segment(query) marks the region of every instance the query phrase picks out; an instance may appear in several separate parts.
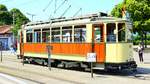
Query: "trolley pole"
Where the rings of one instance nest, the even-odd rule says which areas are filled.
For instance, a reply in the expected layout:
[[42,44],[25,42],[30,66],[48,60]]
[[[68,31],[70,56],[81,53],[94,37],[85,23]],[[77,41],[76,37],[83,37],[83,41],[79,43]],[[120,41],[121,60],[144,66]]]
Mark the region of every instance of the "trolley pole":
[[49,45],[47,45],[48,58],[48,67],[50,71],[51,69],[51,48],[53,48]]

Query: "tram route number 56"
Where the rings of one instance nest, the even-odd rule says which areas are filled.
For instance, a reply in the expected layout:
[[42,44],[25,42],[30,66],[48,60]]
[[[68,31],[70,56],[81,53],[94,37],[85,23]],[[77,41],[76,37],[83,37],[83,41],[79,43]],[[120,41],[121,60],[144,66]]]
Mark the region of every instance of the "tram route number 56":
[[87,62],[96,62],[96,53],[87,53]]

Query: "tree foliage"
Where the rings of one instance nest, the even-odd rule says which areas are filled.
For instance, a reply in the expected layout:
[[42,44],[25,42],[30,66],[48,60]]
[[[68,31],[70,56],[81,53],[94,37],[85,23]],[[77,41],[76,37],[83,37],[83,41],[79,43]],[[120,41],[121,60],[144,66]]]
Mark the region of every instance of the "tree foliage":
[[123,3],[119,3],[121,4],[116,5],[111,12],[112,15],[116,17],[121,18],[122,17],[122,13]]
[[19,22],[21,25],[26,23],[30,21],[29,20],[25,15],[23,15],[19,9],[13,8],[14,9],[10,10],[10,12],[13,18],[14,15],[14,20],[15,24]]
[[6,25],[4,24],[9,25],[12,23],[12,19],[11,15],[7,9],[5,5],[0,5],[0,25]]
[[7,11],[7,9],[5,5],[1,4],[0,5],[0,11]]
[[[119,4],[113,9],[111,13],[113,16],[120,17],[121,13],[122,14],[121,10],[124,6],[126,10],[130,15],[131,16],[131,20],[133,21],[133,31],[138,33],[141,37],[142,44],[143,43],[145,38],[145,45],[147,42],[146,43],[147,37],[147,33],[150,33],[150,0],[123,0],[125,1]],[[145,46],[146,48],[146,45]]]
[[18,30],[22,27],[20,26],[26,23],[30,21],[29,20],[19,9],[14,8],[9,11],[8,10],[5,5],[0,4],[0,25],[13,25],[13,29],[12,30],[15,36],[17,36],[17,34]]
[[121,11],[124,5],[126,9],[126,11],[128,11],[130,13],[132,21],[133,21],[133,25],[134,29],[133,27],[134,32],[138,32],[140,34],[144,32],[150,32],[150,26],[149,28],[150,24],[150,1],[148,0],[123,0],[125,1],[119,4],[112,10],[111,14],[116,17],[120,17],[120,16],[122,13],[122,11]]
[[150,24],[150,1],[148,0],[141,0],[143,1],[139,0],[126,0],[126,4],[125,2],[127,10],[131,15],[131,17],[134,23],[134,30],[140,33],[141,32],[142,34],[143,31],[148,32],[150,32],[150,26],[149,28]]
[[23,15],[19,9],[13,8],[14,9],[10,10],[10,13],[14,19],[13,23],[13,27],[14,27],[12,30],[15,36],[17,36],[18,30],[22,27],[20,26],[26,23],[30,21],[29,20],[25,15]]

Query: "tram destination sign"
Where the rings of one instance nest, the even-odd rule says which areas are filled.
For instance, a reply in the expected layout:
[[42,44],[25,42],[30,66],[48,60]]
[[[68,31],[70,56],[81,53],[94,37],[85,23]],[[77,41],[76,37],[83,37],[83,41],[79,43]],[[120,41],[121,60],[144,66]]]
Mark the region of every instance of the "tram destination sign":
[[96,53],[87,53],[87,62],[96,62]]

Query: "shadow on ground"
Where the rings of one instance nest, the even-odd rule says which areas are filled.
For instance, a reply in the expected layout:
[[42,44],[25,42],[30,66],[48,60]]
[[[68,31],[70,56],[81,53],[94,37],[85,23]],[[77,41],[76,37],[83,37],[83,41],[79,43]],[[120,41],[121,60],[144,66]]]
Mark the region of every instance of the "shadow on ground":
[[[98,78],[100,76],[98,75],[103,75],[114,76],[125,77],[138,79],[143,80],[150,80],[150,68],[148,68],[138,67],[136,72],[134,72],[130,70],[115,71],[111,71],[99,70],[94,70],[94,75],[95,73]],[[85,69],[85,68],[74,67],[68,68],[60,67],[56,67],[52,66],[52,68],[57,68],[66,70],[70,70],[82,72],[90,73],[90,69],[86,70]],[[31,63],[35,65],[44,66],[41,64],[35,63]],[[49,68],[46,66],[45,66],[45,67]],[[26,62],[25,64],[27,64]]]

